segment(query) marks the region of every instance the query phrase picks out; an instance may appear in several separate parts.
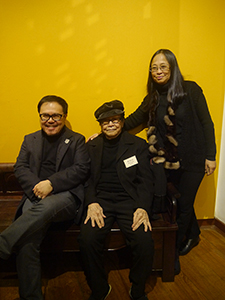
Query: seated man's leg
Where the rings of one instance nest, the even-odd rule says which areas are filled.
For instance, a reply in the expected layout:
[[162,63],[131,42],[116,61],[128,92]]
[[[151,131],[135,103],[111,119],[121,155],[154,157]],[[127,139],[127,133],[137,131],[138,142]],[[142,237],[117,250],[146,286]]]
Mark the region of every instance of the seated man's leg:
[[41,288],[41,270],[39,253],[40,251],[40,245],[44,237],[49,226],[53,222],[59,222],[73,219],[75,216],[77,208],[77,204],[70,192],[65,192],[47,197],[36,204],[26,211],[10,226],[0,235],[0,255],[2,258],[6,258],[15,250],[17,254],[17,269],[19,281],[19,285],[20,299],[27,300],[42,300],[43,298]]
[[39,238],[37,235],[37,241],[33,236],[33,240],[19,248],[16,259],[17,270],[19,282],[19,291],[20,299],[27,300],[40,300],[44,299],[42,293],[41,271],[40,254],[40,245],[38,242]]
[[[105,226],[100,229],[96,224],[94,228],[91,225],[90,219],[86,225],[82,221],[80,234],[78,237],[82,258],[85,273],[88,284],[92,291],[92,295],[90,299],[94,299],[98,300],[108,293],[109,286],[106,273],[104,268],[103,261],[103,252],[105,241],[106,236],[110,230],[114,221],[114,217],[109,215],[107,212],[106,206],[100,202],[100,204],[102,207],[106,216],[105,220]],[[101,200],[105,203],[106,201]]]
[[132,200],[124,200],[119,203],[119,208],[117,216],[117,221],[121,230],[124,234],[127,240],[127,244],[131,247],[133,260],[129,278],[132,285],[132,296],[135,298],[143,297],[145,289],[145,284],[147,279],[151,273],[152,269],[153,258],[154,250],[154,245],[151,231],[148,230],[147,232],[144,231],[144,227],[142,224],[137,230],[133,231],[132,230],[131,226],[133,222],[133,214],[135,210],[133,209],[134,201]]
[[23,245],[29,242],[32,235],[39,231],[42,231],[43,227],[52,222],[59,222],[73,219],[75,216],[77,208],[77,203],[73,196],[70,192],[64,192],[62,193],[54,194],[47,197],[34,205],[29,209],[25,212],[17,219],[5,230],[0,234],[0,258],[6,259],[10,256],[13,251],[15,246]]

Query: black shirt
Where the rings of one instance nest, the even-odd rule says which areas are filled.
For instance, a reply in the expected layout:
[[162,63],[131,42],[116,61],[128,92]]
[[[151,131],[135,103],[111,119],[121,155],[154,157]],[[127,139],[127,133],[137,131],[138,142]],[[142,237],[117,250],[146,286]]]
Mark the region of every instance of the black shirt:
[[50,136],[46,135],[43,131],[43,140],[42,159],[41,166],[40,170],[39,175],[40,180],[45,180],[50,176],[56,172],[56,160],[58,147],[61,140],[61,137],[65,129],[62,129],[59,135]]
[[108,140],[108,139],[104,137],[103,153],[102,156],[101,175],[97,188],[98,191],[103,191],[113,193],[118,193],[122,192],[127,194],[123,187],[122,186],[119,179],[116,168],[116,159],[119,145],[120,137],[122,135],[120,135],[114,139]]

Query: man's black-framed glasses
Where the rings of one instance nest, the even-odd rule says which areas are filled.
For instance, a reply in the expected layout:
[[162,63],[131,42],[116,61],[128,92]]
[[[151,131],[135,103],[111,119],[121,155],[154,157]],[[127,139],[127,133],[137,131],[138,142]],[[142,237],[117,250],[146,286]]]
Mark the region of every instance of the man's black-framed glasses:
[[53,121],[60,121],[63,116],[62,114],[53,114],[51,115],[44,113],[39,115],[42,121],[48,121],[51,117]]

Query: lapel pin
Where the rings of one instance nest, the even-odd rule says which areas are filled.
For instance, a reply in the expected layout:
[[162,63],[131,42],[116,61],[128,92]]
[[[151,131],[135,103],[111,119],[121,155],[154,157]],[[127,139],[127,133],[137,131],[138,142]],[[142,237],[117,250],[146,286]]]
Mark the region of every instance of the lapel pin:
[[67,144],[71,141],[68,139],[67,139],[65,140],[65,144]]

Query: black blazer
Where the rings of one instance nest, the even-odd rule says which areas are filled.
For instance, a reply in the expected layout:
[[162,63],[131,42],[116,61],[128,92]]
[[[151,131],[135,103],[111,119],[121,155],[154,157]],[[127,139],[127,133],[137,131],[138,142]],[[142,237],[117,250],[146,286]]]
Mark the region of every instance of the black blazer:
[[[65,191],[70,191],[80,202],[80,208],[75,217],[76,222],[78,222],[82,212],[84,197],[84,183],[88,176],[90,165],[90,159],[87,150],[87,146],[85,143],[85,139],[81,134],[74,132],[66,127],[65,126],[65,131],[61,137],[61,141],[58,147],[56,165],[56,172],[48,178],[51,182],[53,186],[53,193],[59,193]],[[18,158],[14,167],[15,176],[16,176],[24,192],[24,195],[16,213],[16,217],[20,216],[22,206],[26,198],[29,198],[32,202],[36,199],[32,189],[40,180],[38,176],[41,164],[43,139],[42,132],[41,130],[31,134],[26,135],[22,144]]]
[[[145,140],[130,134],[127,132],[122,132],[122,135],[120,139],[117,157],[117,162],[116,166],[119,179],[123,187],[129,195],[135,202],[135,208],[142,208],[149,212],[153,197],[153,176],[152,171],[150,168],[150,160],[149,156],[148,145]],[[96,193],[96,189],[100,178],[102,154],[103,150],[103,135],[101,134],[96,138],[88,142],[88,149],[91,160],[91,174],[85,194],[85,206],[98,201]],[[125,166],[124,160],[131,158],[131,157],[135,156],[138,162],[129,167]]]

